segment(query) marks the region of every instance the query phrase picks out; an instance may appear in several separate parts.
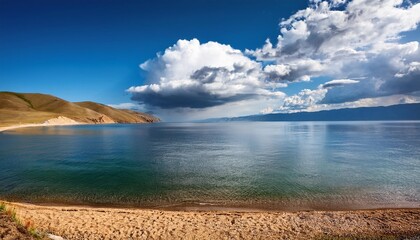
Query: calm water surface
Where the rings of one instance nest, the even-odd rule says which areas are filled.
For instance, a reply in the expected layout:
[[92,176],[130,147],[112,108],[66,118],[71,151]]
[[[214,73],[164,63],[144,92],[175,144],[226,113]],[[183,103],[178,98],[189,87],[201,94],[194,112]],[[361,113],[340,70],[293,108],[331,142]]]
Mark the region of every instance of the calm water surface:
[[233,122],[229,123],[168,123],[136,125],[102,125],[30,128],[18,129],[0,133],[0,198],[15,201],[24,201],[44,203],[101,204],[146,207],[169,207],[214,206],[247,207],[282,209],[342,209],[396,207],[420,207],[420,122]]

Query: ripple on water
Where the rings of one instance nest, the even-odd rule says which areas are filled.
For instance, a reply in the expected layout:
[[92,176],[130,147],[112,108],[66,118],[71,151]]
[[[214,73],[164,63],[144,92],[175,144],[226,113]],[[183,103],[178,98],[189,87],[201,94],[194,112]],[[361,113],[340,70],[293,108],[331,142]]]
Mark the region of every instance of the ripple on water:
[[280,209],[362,208],[379,207],[419,207],[420,197],[420,148],[420,122],[349,122],[341,123],[327,122],[271,123],[257,122],[239,123],[220,123],[128,125],[74,126],[20,129],[0,134],[0,198],[38,202],[118,205],[151,207],[168,206],[242,206]]

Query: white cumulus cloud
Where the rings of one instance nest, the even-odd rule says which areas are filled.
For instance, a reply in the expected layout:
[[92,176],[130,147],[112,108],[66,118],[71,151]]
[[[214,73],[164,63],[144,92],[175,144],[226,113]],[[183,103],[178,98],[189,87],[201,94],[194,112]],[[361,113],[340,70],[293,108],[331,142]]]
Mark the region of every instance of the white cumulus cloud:
[[[197,39],[187,40],[180,40],[162,53],[140,65],[146,73],[146,80],[143,85],[130,87],[127,91],[132,94],[132,99],[147,107],[185,114],[187,108],[196,115],[203,114],[203,109],[208,109],[207,113],[230,114],[283,111],[315,109],[326,109],[330,107],[355,106],[380,103],[379,99],[397,103],[407,100],[406,102],[417,101],[420,90],[420,50],[418,41],[404,41],[404,33],[416,29],[420,21],[420,3],[406,0],[310,0],[307,8],[299,11],[280,22],[280,31],[275,43],[269,40],[260,48],[243,52],[228,45],[215,42],[200,43]],[[281,91],[295,82],[310,81],[317,76],[335,80],[323,83],[315,89],[303,89],[297,95],[287,96]],[[240,106],[246,109],[228,111],[228,106]]]
[[[311,2],[309,7],[296,13],[280,23],[281,29],[275,47],[269,40],[262,48],[246,52],[261,61],[273,61],[277,64],[270,64],[269,72],[273,80],[289,82],[307,80],[314,77],[323,76],[347,79],[361,78],[360,83],[346,85],[341,88],[334,88],[326,93],[323,103],[333,103],[355,101],[359,99],[404,94],[420,90],[419,70],[416,66],[420,59],[419,43],[415,41],[401,44],[402,33],[416,29],[420,21],[420,3],[414,4],[408,1],[398,0],[385,0],[321,1],[317,0]],[[273,71],[279,69],[284,71]]]
[[132,94],[132,99],[140,102],[149,106],[163,109],[180,108],[204,108],[222,105],[227,103],[263,97],[276,98],[284,96],[283,92],[273,91],[270,89],[270,85],[265,82],[260,63],[252,60],[246,56],[239,50],[237,50],[228,45],[221,44],[216,42],[209,42],[201,44],[196,38],[191,40],[180,40],[174,45],[166,49],[164,53],[159,55],[155,58],[140,65],[141,68],[147,72],[147,84],[140,86],[133,86],[127,90]]

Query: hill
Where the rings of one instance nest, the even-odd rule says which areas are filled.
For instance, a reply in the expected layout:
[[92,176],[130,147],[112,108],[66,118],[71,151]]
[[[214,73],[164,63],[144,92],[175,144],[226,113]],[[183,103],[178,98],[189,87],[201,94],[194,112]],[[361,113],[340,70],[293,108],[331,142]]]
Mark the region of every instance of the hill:
[[92,124],[103,123],[137,123],[158,122],[159,119],[148,114],[127,110],[116,109],[105,105],[93,102],[85,102],[73,103],[51,95],[35,93],[26,93],[0,92],[0,126],[8,126],[18,124],[23,124],[42,123],[51,119],[59,117],[65,117],[81,123],[88,123]]
[[372,107],[352,108],[329,110],[314,112],[283,113],[279,113],[260,115],[245,116],[233,118],[210,119],[207,121],[364,121],[387,120],[420,120],[420,103],[414,104],[404,104],[381,107]]
[[109,117],[118,123],[136,123],[151,122],[155,122],[156,118],[148,114],[138,112],[129,110],[121,109],[116,109],[106,105],[98,103],[87,101],[85,102],[75,102],[76,105],[86,108],[105,115]]

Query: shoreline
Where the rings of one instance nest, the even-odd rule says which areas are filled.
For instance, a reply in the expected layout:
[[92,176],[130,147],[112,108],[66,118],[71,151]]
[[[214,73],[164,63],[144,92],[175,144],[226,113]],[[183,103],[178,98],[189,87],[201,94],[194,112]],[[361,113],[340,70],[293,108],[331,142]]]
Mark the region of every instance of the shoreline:
[[60,116],[59,117],[50,119],[42,123],[22,124],[6,126],[4,127],[0,127],[0,133],[9,130],[32,127],[39,127],[58,126],[63,126],[82,125],[87,125],[90,123],[84,123],[75,121],[66,117]]
[[147,206],[118,204],[100,204],[78,203],[43,202],[31,202],[15,200],[8,200],[0,199],[0,203],[4,203],[10,205],[16,205],[51,208],[69,208],[92,209],[92,210],[99,209],[111,209],[130,210],[176,212],[227,212],[250,213],[287,213],[310,212],[347,212],[370,211],[403,210],[420,210],[420,206],[376,206],[332,208],[305,208],[287,207],[279,208],[269,207],[265,208],[260,205],[216,205],[204,203],[205,204],[172,204],[156,206]]
[[297,205],[292,205],[289,203],[285,203],[281,205],[259,203],[247,204],[234,204],[230,203],[222,204],[206,202],[192,202],[170,203],[165,203],[152,205],[148,205],[124,203],[100,203],[78,202],[38,201],[31,201],[20,199],[0,199],[0,202],[22,204],[44,207],[71,207],[78,208],[101,209],[101,208],[110,209],[148,210],[169,211],[180,212],[209,212],[207,211],[222,212],[226,211],[233,212],[285,212],[292,213],[299,212],[322,211],[340,212],[341,211],[359,211],[382,210],[388,210],[392,209],[399,210],[407,210],[416,209],[420,210],[420,204],[370,204],[366,203],[362,204],[339,203],[334,203],[327,205],[327,203],[323,202],[316,205],[303,204]]
[[39,127],[43,127],[64,126],[84,125],[91,125],[87,123],[78,123],[76,124],[28,124],[16,125],[4,127],[0,127],[0,133],[6,131],[23,128]]
[[[144,123],[113,123],[115,122],[109,123],[87,123],[83,122],[67,123],[47,123],[43,122],[45,123],[29,124],[25,124],[6,126],[0,127],[0,133],[11,130],[23,128],[40,127],[45,127],[64,126],[69,126],[88,125],[102,125],[121,124],[146,124]],[[51,118],[50,120],[46,120],[48,121],[52,120]]]
[[387,209],[339,211],[299,211],[295,212],[275,211],[255,211],[213,210],[197,211],[191,210],[181,211],[150,209],[113,208],[78,206],[48,206],[14,202],[4,202],[9,206],[15,209],[18,217],[25,221],[31,221],[36,228],[44,232],[60,236],[66,239],[128,239],[250,239],[317,239],[329,236],[340,237],[376,237],[380,236],[407,237],[420,237],[420,208],[412,209]]

